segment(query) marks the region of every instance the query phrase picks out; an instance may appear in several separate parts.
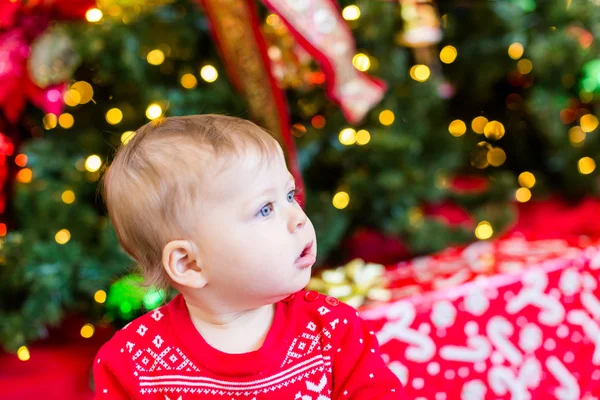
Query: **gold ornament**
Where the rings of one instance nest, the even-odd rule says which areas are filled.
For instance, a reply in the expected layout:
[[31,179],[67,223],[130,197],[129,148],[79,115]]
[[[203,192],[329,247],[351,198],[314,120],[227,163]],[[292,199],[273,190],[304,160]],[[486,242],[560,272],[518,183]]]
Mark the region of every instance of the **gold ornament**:
[[80,61],[80,56],[76,51],[72,41],[67,33],[57,28],[50,28],[36,39],[32,44],[31,53],[27,65],[30,78],[38,87],[44,88],[70,80]]
[[335,297],[344,302],[356,308],[370,301],[389,301],[392,297],[391,291],[386,288],[385,267],[379,264],[367,263],[360,259],[356,259],[343,266],[333,269],[324,270],[310,280],[307,289],[317,291],[329,296]]
[[399,0],[401,7],[401,13],[404,23],[404,27],[397,37],[397,43],[410,48],[414,49],[415,57],[420,64],[432,65],[437,59],[435,51],[435,45],[440,42],[442,35],[440,20],[437,10],[432,0]]
[[174,2],[174,0],[96,0],[97,6],[104,15],[121,18],[125,22],[131,22],[142,13],[146,12],[155,7],[167,5]]

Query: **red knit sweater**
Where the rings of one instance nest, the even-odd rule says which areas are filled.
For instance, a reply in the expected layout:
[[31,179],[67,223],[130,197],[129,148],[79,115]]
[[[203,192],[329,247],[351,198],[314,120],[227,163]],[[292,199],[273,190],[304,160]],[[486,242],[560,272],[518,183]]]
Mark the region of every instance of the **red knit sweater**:
[[242,354],[226,354],[212,347],[202,338],[191,321],[183,298],[180,294],[168,304],[137,319],[121,330],[100,350],[94,364],[96,399],[144,399],[177,400],[210,399],[278,400],[381,399],[391,400],[404,398],[400,382],[386,366],[380,355],[376,337],[359,317],[355,310],[334,298],[302,291],[276,304],[274,321],[262,347],[258,351]]

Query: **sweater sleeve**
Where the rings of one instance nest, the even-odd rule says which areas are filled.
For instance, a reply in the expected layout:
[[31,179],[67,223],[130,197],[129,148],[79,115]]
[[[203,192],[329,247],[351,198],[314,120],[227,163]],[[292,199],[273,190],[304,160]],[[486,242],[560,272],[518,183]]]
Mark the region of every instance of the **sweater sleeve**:
[[131,396],[128,395],[124,387],[117,378],[110,365],[110,354],[107,354],[107,347],[105,346],[99,353],[94,363],[93,371],[95,390],[95,400],[104,400],[113,399],[117,400],[122,399],[131,399]]
[[366,400],[397,400],[405,398],[402,386],[399,380],[384,362],[381,356],[378,342],[375,334],[350,306],[340,304],[344,309],[346,315],[340,322],[342,329],[337,333],[341,337],[333,339],[333,399]]

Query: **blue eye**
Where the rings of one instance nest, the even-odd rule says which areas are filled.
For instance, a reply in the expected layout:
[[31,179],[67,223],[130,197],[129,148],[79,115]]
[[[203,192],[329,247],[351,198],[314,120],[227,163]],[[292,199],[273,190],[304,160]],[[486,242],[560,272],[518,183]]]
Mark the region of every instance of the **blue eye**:
[[273,210],[273,204],[271,203],[269,203],[265,205],[260,209],[259,214],[263,217],[268,217],[271,213]]
[[296,189],[294,189],[287,194],[287,198],[288,202],[293,203],[295,200],[297,193]]

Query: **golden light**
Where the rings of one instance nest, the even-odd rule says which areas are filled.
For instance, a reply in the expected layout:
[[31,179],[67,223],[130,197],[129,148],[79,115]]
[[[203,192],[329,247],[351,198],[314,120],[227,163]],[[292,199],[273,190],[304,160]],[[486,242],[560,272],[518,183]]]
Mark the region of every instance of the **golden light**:
[[211,83],[217,80],[218,76],[218,73],[215,67],[211,65],[206,65],[201,68],[200,72],[201,78],[207,82]]
[[486,137],[487,138],[491,140],[497,140],[501,139],[504,135],[505,133],[505,129],[503,125],[503,124],[498,121],[491,121],[486,124],[484,128],[484,133]]
[[76,197],[73,191],[71,190],[67,190],[63,192],[61,196],[62,201],[67,204],[71,204],[75,201]]
[[570,129],[568,133],[571,144],[575,145],[582,144],[586,138],[586,134],[581,127],[577,126],[575,126]]
[[48,113],[50,114],[46,114],[43,118],[43,124],[45,129],[48,130],[55,128],[57,125],[58,120],[56,115],[52,113]]
[[474,118],[472,122],[471,123],[471,127],[474,132],[478,134],[483,134],[484,132],[485,126],[489,123],[488,119],[482,116],[477,116],[479,117]]
[[536,180],[535,176],[531,172],[527,171],[521,173],[518,177],[518,181],[520,185],[521,186],[527,188],[531,188],[536,184]]
[[16,178],[19,182],[23,183],[27,183],[31,182],[32,178],[32,170],[28,168],[23,168],[25,169],[22,169],[17,173]]
[[532,71],[533,65],[531,61],[527,59],[521,59],[517,64],[517,69],[520,73],[524,75],[528,74]]
[[123,118],[123,114],[121,110],[117,108],[112,108],[107,112],[105,117],[107,122],[112,125],[115,125],[121,122]]
[[586,175],[591,173],[595,170],[596,166],[595,162],[592,158],[588,157],[582,157],[578,162],[578,169],[581,174]]
[[93,89],[91,85],[87,82],[83,81],[78,81],[71,86],[71,90],[72,89],[78,92],[80,96],[80,104],[85,104],[89,102],[93,97]]
[[28,158],[26,154],[22,154],[22,153],[15,157],[15,164],[20,167],[25,167],[27,164]]
[[149,64],[157,66],[162,64],[165,60],[165,56],[163,51],[159,49],[155,49],[150,51],[147,55],[147,61]]
[[30,353],[27,347],[25,346],[21,346],[17,351],[17,356],[19,360],[24,361],[28,361],[30,358]]
[[366,130],[362,129],[364,130],[359,130],[356,134],[356,143],[359,145],[365,145],[369,142],[371,138],[370,133]]
[[103,303],[106,301],[107,297],[107,295],[105,291],[103,290],[98,290],[94,295],[94,300],[99,303]]
[[380,123],[386,126],[393,124],[395,117],[394,113],[390,110],[383,110],[379,115],[379,119]]
[[87,11],[85,16],[86,16],[87,21],[92,22],[98,22],[102,19],[103,15],[102,11],[96,8],[92,8]]
[[93,325],[88,323],[89,324],[85,324],[81,329],[80,333],[82,337],[87,338],[91,338],[93,335],[95,331],[95,329]]
[[357,142],[356,132],[354,129],[350,128],[346,128],[342,130],[341,129],[339,136],[339,141],[344,145],[348,146],[353,144]]
[[280,18],[275,14],[269,14],[266,19],[266,23],[271,26],[274,26],[280,23]]
[[74,118],[72,114],[68,113],[64,113],[59,116],[58,121],[59,125],[63,128],[66,129],[70,129],[74,124]]
[[440,52],[440,59],[443,63],[448,64],[450,64],[455,61],[455,60],[457,56],[457,50],[454,46],[448,45],[443,48]]
[[158,118],[162,115],[163,111],[160,105],[153,103],[147,108],[146,113],[146,117],[151,120],[157,119]]
[[521,58],[524,52],[524,48],[522,44],[515,42],[510,45],[508,49],[508,53],[509,57],[516,60]]
[[128,143],[135,135],[135,132],[133,131],[125,131],[121,136],[121,143],[124,145]]
[[353,57],[352,62],[352,63],[356,69],[363,72],[369,70],[371,64],[368,56],[362,53],[358,53]]
[[595,115],[591,114],[586,114],[581,117],[580,120],[581,129],[585,132],[589,132],[588,133],[593,131],[597,128],[599,124],[599,120]]
[[459,137],[465,134],[466,132],[466,125],[462,120],[458,119],[451,122],[448,129],[451,135],[456,136],[454,137]]
[[99,170],[102,164],[102,162],[101,158],[97,155],[91,155],[86,159],[85,164],[85,169],[90,172],[95,172]]
[[415,65],[411,68],[410,73],[411,78],[419,82],[424,82],[429,78],[431,73],[429,67],[425,65],[421,64],[417,64],[419,65]]
[[515,199],[519,202],[524,203],[530,200],[532,196],[531,192],[528,188],[522,187],[518,189],[517,189],[515,193]]
[[358,6],[354,5],[350,5],[345,7],[342,11],[342,15],[345,20],[350,21],[357,20],[359,19],[361,14],[360,9]]
[[63,99],[66,105],[71,106],[69,107],[74,107],[80,104],[81,100],[81,95],[78,90],[73,89],[71,89],[66,91],[63,95]]
[[495,167],[498,167],[502,165],[506,160],[506,154],[504,150],[501,148],[497,147],[490,150],[487,154],[487,160],[489,164]]
[[184,74],[181,78],[181,84],[184,88],[188,89],[192,89],[196,87],[198,82],[196,77],[192,74],[190,73],[186,73],[188,74]]
[[67,243],[71,238],[71,235],[69,230],[65,229],[61,229],[61,230],[57,232],[55,236],[55,240],[57,243],[62,245]]
[[338,209],[343,209],[347,207],[350,201],[350,197],[348,193],[341,191],[337,193],[333,196],[332,202],[333,206]]
[[481,221],[477,226],[475,230],[475,235],[478,239],[483,240],[485,240],[491,238],[493,234],[493,229],[491,225],[488,221]]

